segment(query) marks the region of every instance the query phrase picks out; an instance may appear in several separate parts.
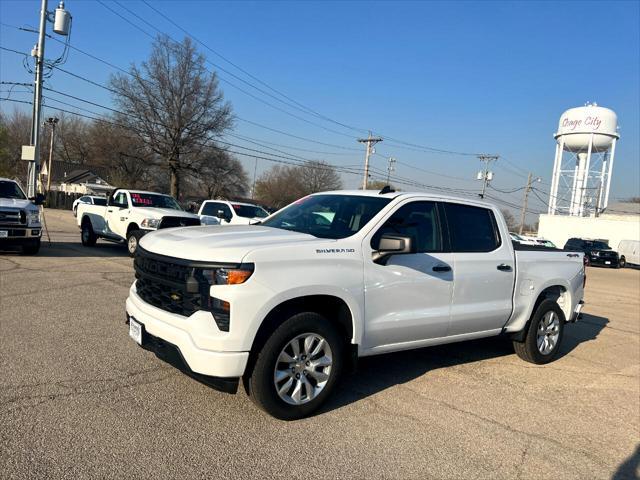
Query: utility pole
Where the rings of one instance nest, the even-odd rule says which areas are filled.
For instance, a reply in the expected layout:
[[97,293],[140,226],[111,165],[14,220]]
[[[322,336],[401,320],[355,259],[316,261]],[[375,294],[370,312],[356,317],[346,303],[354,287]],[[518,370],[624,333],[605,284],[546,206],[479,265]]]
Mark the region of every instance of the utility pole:
[[35,58],[35,69],[34,92],[32,111],[32,122],[30,140],[30,145],[22,147],[22,159],[28,161],[27,172],[27,196],[31,198],[35,197],[37,186],[36,181],[38,177],[40,166],[40,133],[42,102],[42,87],[45,63],[45,52],[46,24],[48,20],[54,24],[53,31],[57,34],[65,36],[69,34],[71,23],[71,15],[64,8],[64,0],[60,2],[55,12],[47,12],[48,0],[41,0],[41,5],[38,42],[31,53]]
[[254,199],[255,197],[255,190],[257,174],[258,158],[256,158],[255,161],[253,179],[251,193],[251,199]]
[[[528,202],[528,196],[532,188],[532,184],[534,180],[532,173],[528,174],[527,184],[524,190],[523,204],[521,212],[520,224],[518,233],[521,234],[523,233],[524,226],[527,208]],[[541,178],[537,177],[534,181],[540,182]]]
[[392,173],[395,169],[394,164],[395,166],[396,160],[396,159],[392,157],[390,157],[388,161],[387,174],[386,184],[390,186],[390,178]]
[[37,187],[36,182],[39,173],[40,161],[40,147],[39,143],[40,129],[40,121],[42,97],[42,85],[44,62],[47,12],[47,0],[42,0],[41,6],[38,43],[34,53],[35,59],[35,81],[34,96],[32,110],[32,123],[30,141],[30,145],[33,146],[33,158],[29,159],[27,171],[27,195],[29,199],[35,197]]
[[366,150],[364,171],[364,175],[362,185],[362,189],[366,190],[368,185],[369,169],[369,162],[373,149],[372,147],[377,143],[383,141],[383,139],[379,137],[372,137],[372,133],[370,131],[368,138],[364,139],[358,139],[357,142],[366,144]]
[[488,184],[493,178],[493,172],[489,171],[489,162],[498,160],[499,156],[497,155],[489,155],[483,154],[478,156],[479,160],[485,164],[482,171],[478,172],[477,179],[483,181],[482,192],[479,194],[480,198],[484,198],[486,192],[486,188]]
[[45,123],[50,125],[51,129],[50,140],[50,144],[48,164],[47,171],[47,194],[50,190],[52,174],[52,161],[54,148],[55,134],[56,125],[60,119],[53,117],[49,117]]

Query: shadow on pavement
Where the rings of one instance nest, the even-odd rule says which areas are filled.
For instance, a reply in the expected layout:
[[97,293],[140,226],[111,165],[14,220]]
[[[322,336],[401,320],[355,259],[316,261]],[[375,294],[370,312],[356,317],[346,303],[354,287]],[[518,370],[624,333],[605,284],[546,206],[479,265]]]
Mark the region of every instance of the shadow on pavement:
[[[317,413],[320,414],[356,402],[396,385],[407,383],[431,371],[452,366],[515,354],[511,342],[507,336],[497,336],[483,339],[424,348],[363,358],[358,361],[357,373],[346,377],[337,391],[324,407]],[[562,358],[583,343],[595,339],[610,321],[606,318],[585,314],[582,319],[574,324],[567,324],[558,359]]]
[[636,448],[634,452],[624,462],[620,464],[617,470],[616,470],[611,478],[613,480],[640,480],[640,443]]
[[[46,240],[42,240],[40,251],[32,257],[85,257],[89,258],[120,257],[129,257],[128,252],[125,245],[108,242],[103,242],[99,241],[94,247],[84,247],[80,242],[64,242],[52,241],[50,245]],[[0,250],[0,259],[4,256],[22,256],[19,248],[15,249],[11,249],[7,248],[7,250]]]

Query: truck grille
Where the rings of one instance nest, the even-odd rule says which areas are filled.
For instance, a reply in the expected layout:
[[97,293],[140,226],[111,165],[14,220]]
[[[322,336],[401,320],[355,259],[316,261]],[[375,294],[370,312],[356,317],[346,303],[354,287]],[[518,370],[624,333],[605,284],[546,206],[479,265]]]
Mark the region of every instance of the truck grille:
[[26,225],[26,214],[24,210],[16,210],[0,209],[0,225]]
[[163,216],[158,229],[177,227],[192,226],[199,226],[201,223],[198,218],[181,217],[173,216]]
[[199,310],[207,310],[202,307],[207,305],[208,299],[208,284],[197,281],[194,275],[196,268],[171,262],[170,259],[165,260],[138,248],[134,262],[135,274],[137,281],[136,287],[138,295],[146,302],[160,309],[185,316],[189,316]]

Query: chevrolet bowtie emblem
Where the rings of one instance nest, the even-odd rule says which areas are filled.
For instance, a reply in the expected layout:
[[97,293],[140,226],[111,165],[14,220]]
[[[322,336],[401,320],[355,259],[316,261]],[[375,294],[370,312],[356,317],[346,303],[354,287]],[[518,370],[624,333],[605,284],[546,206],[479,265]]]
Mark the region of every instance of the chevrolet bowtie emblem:
[[170,296],[170,297],[173,301],[177,301],[181,299],[181,296],[177,293],[172,293]]

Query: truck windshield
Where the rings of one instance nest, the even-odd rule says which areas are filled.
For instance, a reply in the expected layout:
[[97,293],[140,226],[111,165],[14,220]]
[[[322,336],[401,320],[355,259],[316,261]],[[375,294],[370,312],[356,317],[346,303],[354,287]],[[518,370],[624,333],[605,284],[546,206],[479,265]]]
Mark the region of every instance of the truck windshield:
[[252,218],[265,218],[270,215],[262,208],[258,206],[235,204],[231,204],[236,214],[241,217]]
[[293,203],[267,220],[261,223],[262,226],[284,229],[309,234],[321,238],[340,239],[348,237],[356,233],[365,225],[383,208],[390,202],[390,198],[349,195],[321,195],[305,197]]
[[600,241],[587,241],[586,244],[588,248],[596,249],[601,250],[607,250],[611,249],[607,243]]
[[26,196],[18,185],[18,184],[12,181],[0,181],[0,198],[18,199],[22,200],[26,199]]
[[131,192],[131,199],[134,207],[150,207],[182,210],[179,205],[173,197],[166,195],[146,193],[139,193]]

